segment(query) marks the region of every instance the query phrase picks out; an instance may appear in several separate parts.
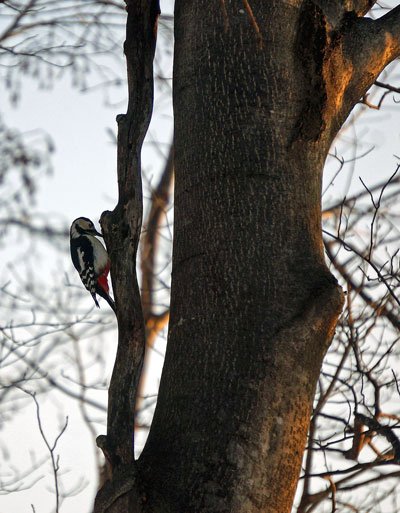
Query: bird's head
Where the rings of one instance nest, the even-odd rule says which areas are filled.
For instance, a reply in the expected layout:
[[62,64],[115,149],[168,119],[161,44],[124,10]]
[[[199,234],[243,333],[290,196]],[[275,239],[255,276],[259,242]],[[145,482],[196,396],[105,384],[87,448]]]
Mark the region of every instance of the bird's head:
[[79,217],[72,222],[70,230],[70,238],[76,238],[82,235],[94,235],[102,237],[102,234],[97,231],[92,221],[85,217]]

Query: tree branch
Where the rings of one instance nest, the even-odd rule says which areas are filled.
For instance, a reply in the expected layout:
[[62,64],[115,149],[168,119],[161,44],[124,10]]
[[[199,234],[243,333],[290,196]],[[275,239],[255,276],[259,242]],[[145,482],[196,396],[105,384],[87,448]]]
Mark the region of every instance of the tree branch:
[[[362,81],[359,87],[366,88],[364,92],[371,86],[375,79],[387,65],[400,54],[400,6],[397,6],[387,14],[376,20],[364,18],[358,18],[349,26],[349,30],[345,29],[344,48],[351,58],[353,69],[353,87],[358,81]],[[363,96],[358,93],[358,97]]]
[[353,56],[353,62],[356,68],[361,68],[361,72],[372,74],[379,74],[385,66],[400,54],[400,6],[397,6],[387,14],[376,20],[372,20],[365,18],[358,18],[355,22],[352,30],[346,34],[346,39],[348,43],[352,44],[351,52]]
[[345,0],[347,1],[339,0],[315,0],[315,3],[322,11],[327,20],[328,24],[332,30],[338,29],[343,22],[344,18],[351,13],[354,16],[364,16],[373,6],[376,2],[376,0]]
[[162,220],[169,202],[174,163],[173,157],[174,151],[171,143],[170,151],[160,180],[155,190],[152,191],[151,206],[145,226],[147,228],[142,240],[141,249],[142,290],[142,305],[144,317],[146,325],[146,340],[155,328],[154,319],[155,315],[153,310],[154,304],[153,292],[155,287],[154,282],[156,259],[157,250],[159,238],[159,231]]
[[385,425],[381,425],[376,419],[368,417],[360,413],[355,413],[355,419],[368,427],[372,431],[374,431],[386,438],[388,442],[392,445],[393,451],[393,463],[400,463],[400,441],[393,431],[392,427]]
[[[323,74],[327,97],[327,103],[324,109],[325,113],[324,117],[330,127],[331,137],[335,135],[338,129],[347,117],[352,108],[365,94],[385,67],[400,54],[400,6],[393,9],[386,15],[376,20],[356,16],[357,12],[364,12],[360,2],[360,11],[350,13],[344,17],[340,26],[331,34],[329,45],[326,49],[324,59]],[[333,119],[333,123],[328,122]]]
[[118,127],[118,156],[117,163],[119,194],[118,204],[113,212],[104,212],[101,218],[101,223],[111,262],[111,271],[113,287],[116,303],[119,334],[117,354],[109,390],[107,433],[106,445],[109,459],[112,463],[112,470],[121,465],[130,466],[134,461],[133,430],[136,392],[142,366],[145,343],[145,334],[139,289],[136,274],[136,257],[142,219],[141,147],[150,121],[153,102],[153,62],[159,6],[158,0],[147,1],[143,0],[127,0],[127,28],[124,49],[127,61],[129,100],[127,113],[117,117]]

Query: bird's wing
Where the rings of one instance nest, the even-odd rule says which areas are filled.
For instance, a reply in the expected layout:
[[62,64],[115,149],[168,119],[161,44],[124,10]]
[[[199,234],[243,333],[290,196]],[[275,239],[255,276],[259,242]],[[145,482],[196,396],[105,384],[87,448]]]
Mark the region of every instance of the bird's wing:
[[79,274],[86,289],[93,294],[96,292],[96,278],[93,263],[93,250],[92,246],[85,236],[71,240],[71,253],[72,261]]

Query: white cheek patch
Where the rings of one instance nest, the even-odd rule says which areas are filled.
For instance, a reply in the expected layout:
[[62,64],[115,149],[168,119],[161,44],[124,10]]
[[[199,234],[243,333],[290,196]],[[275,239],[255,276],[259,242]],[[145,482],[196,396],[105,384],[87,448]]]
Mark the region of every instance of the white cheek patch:
[[71,236],[72,238],[76,238],[79,237],[79,233],[75,225],[73,225],[71,229]]

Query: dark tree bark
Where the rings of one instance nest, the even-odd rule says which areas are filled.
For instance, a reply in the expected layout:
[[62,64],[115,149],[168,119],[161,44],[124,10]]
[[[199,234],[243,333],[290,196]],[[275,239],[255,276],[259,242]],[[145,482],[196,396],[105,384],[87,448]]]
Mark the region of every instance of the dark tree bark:
[[[127,259],[111,252],[113,282],[116,293],[120,334],[119,355],[136,361],[115,368],[110,393],[109,434],[102,441],[113,468],[113,478],[99,493],[96,512],[104,511],[182,513],[250,512],[287,513],[291,509],[305,443],[316,382],[342,306],[342,294],[325,265],[321,233],[321,183],[323,166],[330,144],[352,108],[383,68],[400,53],[400,7],[376,22],[361,17],[375,2],[246,0],[211,2],[203,0],[176,0],[175,27],[174,100],[175,125],[175,215],[171,306],[168,346],[156,411],[146,446],[139,460],[133,464],[131,448],[133,399],[142,356],[143,328],[137,295],[132,301],[134,262],[139,222],[138,207],[128,208],[139,196],[140,142],[129,151],[130,139],[120,138],[119,147],[128,160],[127,172],[119,175],[121,200],[115,212],[103,221],[108,245],[131,238]],[[132,118],[130,127],[143,135],[143,118]],[[140,79],[143,70],[134,59],[127,68]],[[153,17],[134,18],[148,29],[154,22]],[[134,87],[130,92],[139,104],[143,100]],[[128,9],[138,8],[143,2],[129,2]],[[113,387],[118,380],[118,397]],[[137,348],[126,354],[125,347]]]
[[129,101],[126,115],[118,115],[118,159],[117,163],[119,194],[118,204],[113,212],[103,212],[101,223],[111,262],[111,275],[116,304],[119,336],[117,354],[109,389],[107,436],[98,436],[97,444],[103,451],[109,467],[110,479],[102,488],[96,498],[94,512],[105,512],[111,505],[113,511],[132,511],[129,505],[132,499],[126,492],[132,489],[132,480],[136,476],[134,460],[134,430],[136,394],[143,362],[145,346],[145,328],[136,273],[136,258],[142,219],[141,147],[151,118],[153,99],[153,63],[159,7],[158,0],[127,1],[127,27],[124,47],[127,63]]

